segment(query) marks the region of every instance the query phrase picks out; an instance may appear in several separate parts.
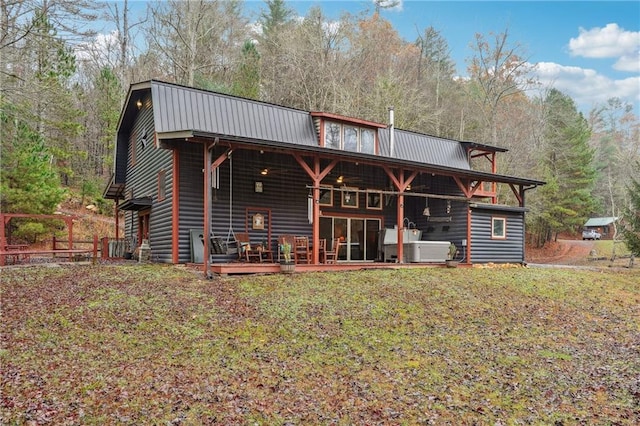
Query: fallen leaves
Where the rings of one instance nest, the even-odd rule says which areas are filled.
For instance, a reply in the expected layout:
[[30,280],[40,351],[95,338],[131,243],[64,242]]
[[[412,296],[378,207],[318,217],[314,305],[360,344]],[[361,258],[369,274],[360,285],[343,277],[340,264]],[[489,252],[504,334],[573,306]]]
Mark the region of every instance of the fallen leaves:
[[178,424],[465,424],[592,423],[633,424],[640,418],[640,336],[639,313],[640,281],[637,274],[516,268],[407,270],[239,277],[206,281],[186,269],[157,265],[113,266],[70,266],[2,270],[1,424],[151,423]]

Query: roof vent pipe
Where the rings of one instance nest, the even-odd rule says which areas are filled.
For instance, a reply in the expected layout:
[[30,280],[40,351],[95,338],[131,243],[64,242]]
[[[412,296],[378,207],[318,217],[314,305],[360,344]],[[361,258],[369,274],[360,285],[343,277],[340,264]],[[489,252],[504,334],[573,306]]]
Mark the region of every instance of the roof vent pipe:
[[394,137],[394,108],[395,107],[391,106],[388,108],[389,112],[389,127],[390,153],[390,157],[394,157],[394,146],[395,142]]

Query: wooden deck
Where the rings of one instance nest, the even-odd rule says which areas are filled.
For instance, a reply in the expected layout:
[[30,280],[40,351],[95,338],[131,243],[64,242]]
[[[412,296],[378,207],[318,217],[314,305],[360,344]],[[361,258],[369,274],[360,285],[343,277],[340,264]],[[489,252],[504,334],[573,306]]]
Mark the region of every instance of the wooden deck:
[[[442,268],[446,267],[445,263],[403,263],[363,262],[341,262],[334,264],[295,264],[295,273],[316,272],[343,271],[367,270],[382,269],[437,268]],[[280,267],[280,263],[265,263],[234,262],[230,263],[214,263],[210,265],[210,269],[213,274],[223,276],[239,274],[264,274],[281,273]],[[202,264],[191,266],[203,268]],[[461,264],[462,268],[467,265]]]

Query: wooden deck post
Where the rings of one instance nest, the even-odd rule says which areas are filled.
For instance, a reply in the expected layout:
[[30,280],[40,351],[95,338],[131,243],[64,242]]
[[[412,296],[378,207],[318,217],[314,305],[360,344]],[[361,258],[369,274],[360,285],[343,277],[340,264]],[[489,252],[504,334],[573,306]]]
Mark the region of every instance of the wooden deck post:
[[203,143],[204,153],[204,165],[203,170],[204,174],[203,179],[204,190],[203,211],[203,226],[204,230],[203,241],[203,256],[204,270],[203,272],[206,279],[210,276],[210,245],[211,223],[211,150],[212,146],[209,142]]
[[98,249],[99,239],[97,234],[94,234],[93,239],[93,252],[92,263],[95,265],[97,261],[97,255]]

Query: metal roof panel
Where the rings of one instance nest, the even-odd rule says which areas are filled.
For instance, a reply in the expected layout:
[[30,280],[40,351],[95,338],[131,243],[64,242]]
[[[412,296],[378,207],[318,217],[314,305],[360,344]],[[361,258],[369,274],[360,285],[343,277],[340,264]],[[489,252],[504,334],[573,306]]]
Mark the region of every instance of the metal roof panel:
[[167,133],[191,130],[206,133],[231,136],[246,139],[265,140],[302,145],[316,146],[318,142],[311,116],[308,112],[207,91],[155,81],[151,85],[152,90],[155,126],[158,133]]
[[[465,170],[470,170],[470,168],[464,147],[459,142],[427,135],[402,130],[398,129],[394,129],[394,158],[434,165],[450,167]],[[390,157],[390,130],[388,129],[379,129],[378,133],[380,140],[380,155]]]

